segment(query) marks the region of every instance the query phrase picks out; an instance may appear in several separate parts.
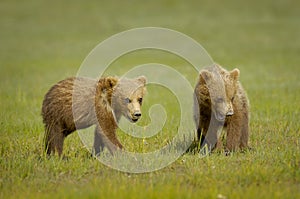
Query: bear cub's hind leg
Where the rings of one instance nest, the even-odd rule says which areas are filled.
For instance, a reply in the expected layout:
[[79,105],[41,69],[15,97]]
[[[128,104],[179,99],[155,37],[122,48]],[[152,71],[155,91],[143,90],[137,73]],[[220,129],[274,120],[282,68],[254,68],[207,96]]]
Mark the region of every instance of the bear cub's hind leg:
[[47,134],[45,138],[45,146],[47,154],[48,155],[52,154],[50,153],[55,153],[56,150],[59,156],[63,155],[62,154],[63,149],[63,145],[65,137],[64,133],[62,129],[59,125],[54,125],[50,128],[45,128],[49,130],[47,130]]

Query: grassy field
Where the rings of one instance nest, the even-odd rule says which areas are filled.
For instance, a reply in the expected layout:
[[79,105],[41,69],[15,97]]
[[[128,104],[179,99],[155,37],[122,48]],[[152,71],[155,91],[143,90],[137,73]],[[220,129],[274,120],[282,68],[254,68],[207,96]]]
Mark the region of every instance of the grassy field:
[[[26,1],[2,0],[0,4],[0,163],[0,198],[168,198],[300,198],[300,66],[300,2],[295,0],[237,1],[168,1],[105,1],[47,1],[30,0]],[[88,53],[100,42],[112,35],[128,29],[147,26],[155,26],[169,28],[185,33],[203,45],[215,61],[229,69],[237,67],[241,70],[241,81],[249,96],[251,105],[251,146],[256,150],[245,153],[235,153],[230,156],[215,153],[204,159],[192,154],[185,154],[175,162],[162,170],[143,174],[129,174],[110,169],[91,157],[75,133],[66,139],[65,148],[66,160],[61,160],[56,157],[48,159],[43,156],[42,151],[43,126],[40,114],[43,97],[51,85],[64,78],[75,75],[81,63]],[[133,56],[117,63],[128,65],[155,62],[168,64],[181,71],[185,66],[180,60],[154,53],[149,56]],[[158,146],[176,130],[176,125],[168,125],[170,134],[153,143],[153,149]],[[166,97],[162,103],[168,110],[172,110],[172,97]],[[133,149],[139,149],[140,140],[124,141]],[[149,94],[159,97],[164,94],[163,89],[156,92],[150,89]]]

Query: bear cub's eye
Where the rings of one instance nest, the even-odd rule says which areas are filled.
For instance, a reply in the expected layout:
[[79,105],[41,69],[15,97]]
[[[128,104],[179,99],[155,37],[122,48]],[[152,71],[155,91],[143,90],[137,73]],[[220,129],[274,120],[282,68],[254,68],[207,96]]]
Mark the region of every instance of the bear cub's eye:
[[139,98],[138,101],[141,105],[141,102],[142,104],[143,98]]
[[131,99],[127,98],[125,98],[125,103],[131,103],[133,101]]
[[222,97],[218,97],[216,100],[217,103],[221,103],[225,101],[224,100]]

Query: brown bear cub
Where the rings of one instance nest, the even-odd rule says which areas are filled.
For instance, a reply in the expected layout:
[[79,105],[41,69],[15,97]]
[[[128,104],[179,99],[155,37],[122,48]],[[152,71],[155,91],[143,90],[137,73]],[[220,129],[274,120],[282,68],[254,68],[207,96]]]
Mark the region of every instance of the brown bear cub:
[[77,129],[81,129],[96,125],[94,139],[94,152],[97,156],[106,146],[111,153],[123,148],[116,136],[116,131],[118,122],[121,116],[124,116],[132,122],[137,122],[141,115],[141,107],[143,98],[146,90],[145,88],[146,80],[144,76],[140,77],[133,79],[110,77],[104,77],[97,80],[81,77],[76,77],[68,78],[57,83],[49,90],[45,96],[42,107],[42,115],[45,128],[45,151],[49,154],[57,152],[60,157],[63,151],[63,143],[65,138]]
[[247,96],[238,79],[240,74],[239,70],[235,69],[230,72],[218,65],[214,65],[205,69],[200,72],[199,79],[194,91],[194,117],[197,128],[197,140],[202,148],[207,145],[209,151],[216,149],[222,149],[222,142],[220,138],[220,132],[223,126],[226,128],[226,142],[225,151],[235,151],[239,149],[243,149],[248,148],[249,126],[249,104]]

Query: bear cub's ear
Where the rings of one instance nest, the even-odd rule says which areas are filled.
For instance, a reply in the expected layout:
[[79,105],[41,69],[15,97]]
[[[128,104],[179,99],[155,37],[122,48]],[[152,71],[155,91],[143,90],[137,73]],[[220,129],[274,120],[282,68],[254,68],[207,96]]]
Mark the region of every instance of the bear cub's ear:
[[144,76],[140,76],[136,78],[138,81],[144,85],[146,84],[146,77]]
[[200,73],[200,75],[199,79],[200,77],[200,82],[203,83],[204,83],[208,82],[211,78],[212,74],[208,71],[207,70],[202,70]]
[[230,77],[235,80],[238,80],[240,73],[239,69],[236,68],[234,69],[230,72]]
[[109,76],[107,77],[105,77],[103,83],[104,83],[104,87],[108,89],[109,88],[113,88],[117,85],[118,81],[118,78]]

